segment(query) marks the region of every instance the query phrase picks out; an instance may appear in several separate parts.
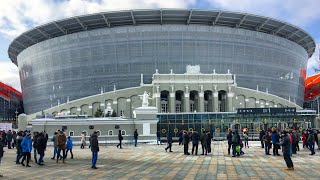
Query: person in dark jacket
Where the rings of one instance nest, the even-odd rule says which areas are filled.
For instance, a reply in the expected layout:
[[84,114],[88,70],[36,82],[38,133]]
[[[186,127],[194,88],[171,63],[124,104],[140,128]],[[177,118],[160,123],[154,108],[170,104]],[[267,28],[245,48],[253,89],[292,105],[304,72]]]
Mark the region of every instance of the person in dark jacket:
[[9,130],[6,136],[7,139],[8,149],[11,149],[12,139],[13,139],[13,135],[11,131],[12,130]]
[[210,132],[208,131],[206,132],[208,137],[207,144],[208,153],[211,153],[211,141],[212,137]]
[[[29,133],[27,133],[27,134],[23,139],[21,143],[21,146],[23,154],[24,155],[22,160],[21,162],[22,166],[31,167],[29,164],[31,158],[32,144],[31,134]],[[26,158],[27,159],[27,163],[25,166],[24,162]]]
[[13,134],[13,139],[12,148],[15,148],[16,147],[17,139],[17,135],[16,131],[13,131],[12,136]]
[[23,131],[19,131],[21,132],[18,132],[17,141],[16,150],[17,148],[16,164],[20,164],[20,160],[23,156],[22,147],[21,148],[21,143],[25,135]]
[[271,138],[269,134],[269,132],[265,132],[267,133],[263,136],[263,140],[265,144],[264,146],[265,148],[265,154],[267,155],[271,155],[269,149],[270,151],[271,142]]
[[232,131],[229,131],[229,134],[227,135],[228,147],[228,155],[230,155],[230,150],[232,146]]
[[172,136],[171,132],[168,132],[167,135],[167,147],[165,149],[166,153],[169,148],[169,152],[173,152],[171,148],[172,148]]
[[179,141],[179,145],[184,144],[182,143],[183,139],[183,130],[182,130],[178,133]]
[[73,158],[73,151],[72,153],[73,143],[71,137],[72,136],[68,136],[68,138],[66,144],[66,159],[69,151],[70,151],[71,157],[72,160]]
[[3,130],[1,134],[2,138],[2,143],[4,147],[6,146],[7,142],[7,140],[5,130]]
[[188,151],[189,147],[188,147],[190,139],[189,134],[188,135],[187,131],[184,131],[183,137],[184,151],[185,156],[186,155],[190,155],[190,153]]
[[40,165],[44,165],[44,160],[43,162],[44,154],[47,144],[47,141],[46,140],[43,132],[42,132],[40,133],[39,134],[39,135],[37,139],[37,151],[39,155],[40,156],[37,164]]
[[313,131],[311,130],[308,131],[308,136],[307,141],[309,145],[309,147],[311,154],[309,155],[314,155],[315,153],[314,148],[315,144],[315,140]]
[[123,137],[121,131],[122,130],[119,130],[118,135],[119,144],[117,145],[117,149],[120,145],[120,149],[122,149],[122,143]]
[[98,158],[99,146],[97,133],[95,130],[94,133],[91,135],[90,140],[90,145],[92,153],[92,164],[91,168],[93,169],[97,169],[96,164]]
[[199,154],[198,153],[198,146],[200,138],[200,136],[197,131],[193,131],[192,136],[191,134],[192,148],[192,153],[191,153],[193,156],[194,152],[195,150],[195,155]]
[[207,146],[208,136],[205,131],[203,131],[200,138],[201,143],[202,147],[202,154],[200,155],[207,155],[208,151]]
[[239,136],[238,131],[235,131],[233,134],[232,138],[232,142],[233,156],[231,157],[237,157],[235,156],[239,157],[240,156],[240,152],[237,152],[236,149],[237,146],[240,146],[240,134]]
[[263,130],[261,130],[259,135],[259,139],[261,143],[261,148],[264,148],[264,141],[262,139],[265,134],[265,131]]
[[[0,166],[1,164],[1,160],[3,156],[4,152],[3,148],[4,146],[2,143],[2,137],[0,137]],[[1,175],[0,173],[0,177],[3,177],[2,173]]]
[[160,131],[157,131],[157,143],[158,145],[162,145],[161,139],[161,135]]
[[137,143],[139,134],[138,133],[136,128],[134,132],[135,148],[136,146],[137,148]]
[[39,163],[37,161],[37,142],[39,141],[37,141],[39,134],[39,132],[34,132],[33,135],[33,140],[32,138],[33,143],[34,157],[35,163]]
[[287,132],[288,131],[283,131],[282,134],[282,142],[279,144],[282,146],[283,156],[287,166],[288,167],[284,169],[286,170],[294,170],[294,166],[290,156],[290,138]]

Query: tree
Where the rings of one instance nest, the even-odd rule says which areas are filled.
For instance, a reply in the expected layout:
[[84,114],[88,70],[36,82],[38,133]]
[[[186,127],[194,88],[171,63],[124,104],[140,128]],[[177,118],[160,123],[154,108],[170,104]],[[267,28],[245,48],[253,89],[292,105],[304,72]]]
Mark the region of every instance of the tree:
[[111,117],[117,117],[117,112],[116,114],[115,110],[113,110]]
[[97,110],[94,115],[94,117],[102,117],[103,116],[103,112],[100,108],[98,109]]

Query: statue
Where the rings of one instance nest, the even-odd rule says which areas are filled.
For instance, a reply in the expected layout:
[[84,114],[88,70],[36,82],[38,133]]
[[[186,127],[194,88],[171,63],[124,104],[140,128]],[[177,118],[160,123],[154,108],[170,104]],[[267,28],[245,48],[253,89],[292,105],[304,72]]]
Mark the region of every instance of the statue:
[[149,98],[150,95],[145,91],[143,95],[139,95],[140,97],[141,100],[142,98],[142,107],[148,107],[149,103],[148,100],[153,98]]
[[200,65],[196,65],[192,66],[193,65],[187,65],[186,68],[186,74],[201,74],[200,69]]

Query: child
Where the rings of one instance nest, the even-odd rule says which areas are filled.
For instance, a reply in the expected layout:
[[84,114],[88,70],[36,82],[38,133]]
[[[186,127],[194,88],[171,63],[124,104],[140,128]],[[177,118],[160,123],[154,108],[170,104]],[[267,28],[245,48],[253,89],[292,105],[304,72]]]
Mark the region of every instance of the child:
[[243,155],[244,153],[242,149],[243,149],[244,143],[243,145],[243,141],[244,140],[240,139],[240,155]]
[[71,157],[72,160],[73,158],[73,154],[72,149],[73,145],[72,140],[70,136],[69,135],[66,143],[66,159],[67,157],[68,151],[70,151]]

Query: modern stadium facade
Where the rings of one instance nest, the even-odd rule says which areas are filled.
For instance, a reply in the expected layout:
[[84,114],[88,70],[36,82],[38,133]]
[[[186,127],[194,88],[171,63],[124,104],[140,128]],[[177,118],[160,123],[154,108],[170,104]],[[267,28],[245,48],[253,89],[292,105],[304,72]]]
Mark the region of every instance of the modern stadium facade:
[[53,22],[34,28],[18,36],[9,46],[8,53],[10,58],[19,68],[25,112],[30,116],[40,112],[56,114],[62,112],[80,115],[80,114],[93,115],[99,109],[111,109],[123,117],[132,117],[132,110],[142,104],[139,96],[146,90],[151,96],[150,104],[158,108],[159,116],[168,113],[174,115],[181,113],[205,113],[234,112],[240,108],[268,108],[295,107],[299,112],[304,101],[304,82],[308,58],[315,52],[315,43],[312,37],[305,31],[291,24],[270,18],[250,14],[225,11],[205,10],[191,10],[158,9],[156,10],[134,10],[99,13],[74,17]]

